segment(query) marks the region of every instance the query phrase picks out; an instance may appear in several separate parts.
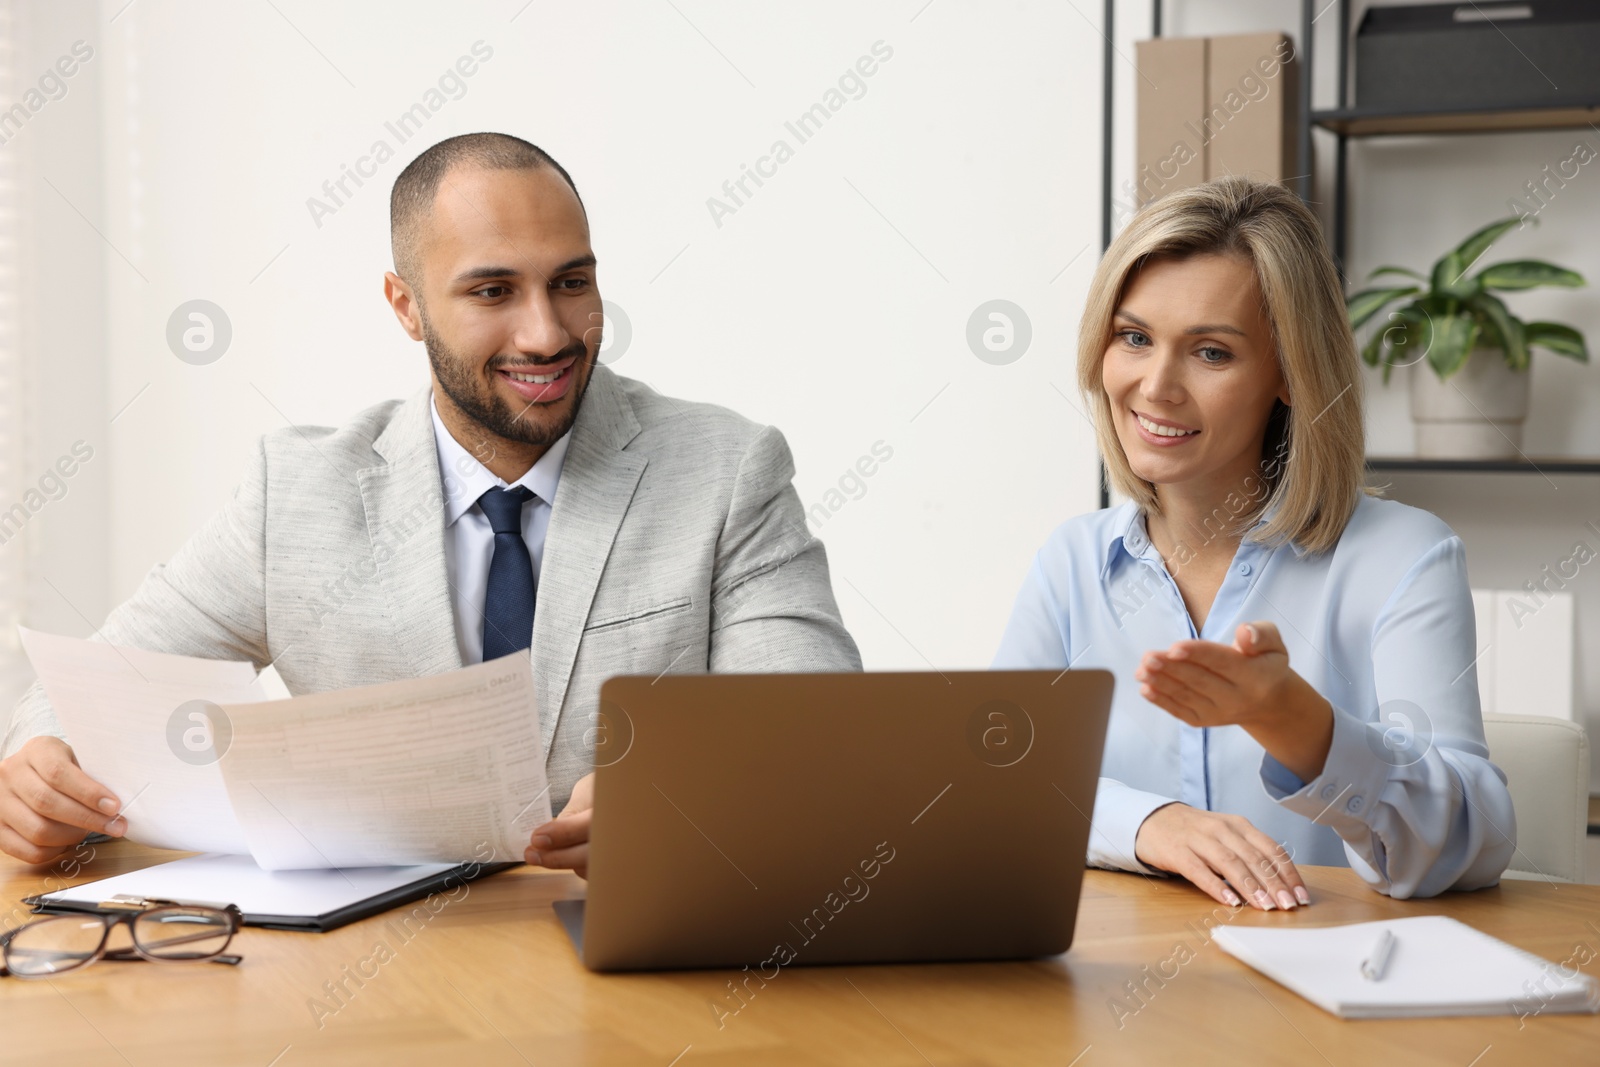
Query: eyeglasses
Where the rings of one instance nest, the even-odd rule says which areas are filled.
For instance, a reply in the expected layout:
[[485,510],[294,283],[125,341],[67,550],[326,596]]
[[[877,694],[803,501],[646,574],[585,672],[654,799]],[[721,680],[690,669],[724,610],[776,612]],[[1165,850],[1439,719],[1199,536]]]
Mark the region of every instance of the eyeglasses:
[[[205,961],[236,965],[243,957],[222,954],[242,924],[242,916],[236,905],[223,908],[149,900],[140,900],[106,905],[126,909],[110,914],[89,913],[51,916],[34,921],[0,935],[0,974],[24,978],[48,978],[85,967],[101,958],[122,961]],[[132,946],[106,950],[112,929],[124,923],[131,927]]]

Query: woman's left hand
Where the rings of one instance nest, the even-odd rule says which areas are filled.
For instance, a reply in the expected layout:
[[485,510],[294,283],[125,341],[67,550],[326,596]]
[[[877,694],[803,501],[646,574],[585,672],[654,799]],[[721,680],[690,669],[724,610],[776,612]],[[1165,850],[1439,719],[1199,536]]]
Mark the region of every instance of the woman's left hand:
[[1238,626],[1233,646],[1202,640],[1178,641],[1164,651],[1146,652],[1134,676],[1141,684],[1141,696],[1189,725],[1200,727],[1238,725],[1247,731],[1264,749],[1305,783],[1321,774],[1333,738],[1333,710],[1329,702],[1289,666],[1289,655],[1275,624],[1259,621]]
[[1202,640],[1180,640],[1164,651],[1147,651],[1135,673],[1143,697],[1190,725],[1203,727],[1227,725],[1247,726],[1282,713],[1290,679],[1299,677],[1290,669],[1288,654],[1276,626],[1268,621],[1239,625],[1233,646]]

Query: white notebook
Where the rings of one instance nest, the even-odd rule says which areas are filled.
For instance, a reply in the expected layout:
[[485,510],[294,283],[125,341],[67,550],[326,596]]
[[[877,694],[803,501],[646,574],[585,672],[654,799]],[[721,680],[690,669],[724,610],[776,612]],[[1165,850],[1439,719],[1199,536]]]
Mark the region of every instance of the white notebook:
[[[1214,939],[1223,950],[1329,1012],[1344,1018],[1388,1018],[1512,1014],[1522,1016],[1551,1013],[1600,1012],[1600,981],[1579,971],[1580,960],[1554,964],[1445,916],[1424,916],[1377,922],[1310,928],[1227,927],[1215,930]],[[1381,979],[1364,979],[1360,968],[1386,928],[1396,939]]]

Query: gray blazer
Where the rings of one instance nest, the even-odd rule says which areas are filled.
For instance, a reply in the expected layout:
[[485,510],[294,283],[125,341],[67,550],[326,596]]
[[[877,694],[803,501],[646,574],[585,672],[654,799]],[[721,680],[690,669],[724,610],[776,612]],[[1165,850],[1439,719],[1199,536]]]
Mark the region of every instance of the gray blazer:
[[[861,670],[859,654],[838,613],[822,544],[809,532],[794,488],[792,457],[781,434],[720,407],[675,400],[600,366],[595,369],[574,425],[550,519],[539,583],[531,654],[552,802],[558,812],[594,755],[585,743],[603,679],[618,674]],[[376,404],[343,428],[290,428],[266,434],[235,497],[164,565],[155,566],[132,597],[113,611],[97,636],[112,643],[183,655],[274,663],[292,694],[328,690],[444,672],[461,666],[445,564],[443,498],[455,484],[439,467],[426,389],[408,400]],[[4,756],[37,734],[64,735],[37,682],[16,707],[4,739]]]

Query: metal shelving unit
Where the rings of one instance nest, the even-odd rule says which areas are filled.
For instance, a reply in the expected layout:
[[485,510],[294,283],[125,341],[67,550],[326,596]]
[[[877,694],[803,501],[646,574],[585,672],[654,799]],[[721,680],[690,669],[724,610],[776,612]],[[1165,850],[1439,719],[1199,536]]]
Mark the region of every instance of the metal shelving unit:
[[[1319,0],[1301,0],[1301,30],[1296,53],[1301,66],[1296,192],[1309,203],[1312,197],[1315,155],[1312,130],[1321,129],[1335,136],[1335,169],[1330,243],[1341,270],[1345,259],[1348,216],[1348,144],[1354,138],[1409,135],[1476,134],[1600,126],[1600,101],[1553,106],[1536,101],[1511,102],[1486,108],[1436,108],[1426,109],[1366,108],[1350,106],[1351,41],[1349,0],[1334,0],[1330,7]],[[1102,248],[1109,244],[1111,235],[1114,84],[1111,75],[1114,58],[1115,0],[1105,0]],[[1337,29],[1337,106],[1331,109],[1314,109],[1312,95],[1315,28],[1331,12]],[[1151,0],[1152,36],[1161,37],[1164,8],[1163,0]]]
[[1376,471],[1475,474],[1489,473],[1504,474],[1589,475],[1600,474],[1600,458],[1548,457],[1492,460],[1452,459],[1432,459],[1413,457],[1369,457],[1367,461],[1368,470]]
[[1354,108],[1312,111],[1311,120],[1315,126],[1345,137],[1508,132],[1586,127],[1600,121],[1600,105],[1554,107],[1534,105],[1508,105],[1494,108],[1466,108],[1425,110],[1382,108]]
[[[1335,137],[1333,206],[1330,245],[1342,275],[1346,256],[1348,220],[1348,146],[1352,139],[1387,136],[1476,134],[1600,126],[1600,101],[1582,105],[1550,106],[1528,101],[1487,108],[1421,110],[1349,107],[1351,59],[1350,5],[1348,0],[1333,0],[1332,9],[1322,0],[1301,0],[1301,30],[1296,53],[1301,65],[1296,193],[1309,204],[1314,192],[1314,129],[1322,129]],[[1600,474],[1600,459],[1564,458],[1505,461],[1428,460],[1400,457],[1373,457],[1367,465],[1373,471],[1424,471],[1446,473],[1533,473]],[[1102,253],[1112,239],[1114,130],[1115,0],[1104,0],[1102,209],[1101,228]],[[1313,61],[1316,26],[1331,12],[1337,29],[1337,108],[1320,110],[1313,108]],[[1161,37],[1165,4],[1162,0],[1151,0],[1152,37]],[[1101,508],[1109,506],[1110,496],[1105,467],[1101,464]]]

